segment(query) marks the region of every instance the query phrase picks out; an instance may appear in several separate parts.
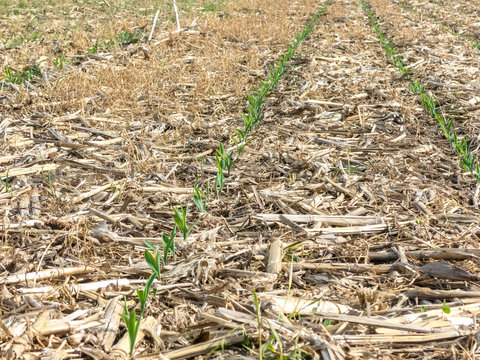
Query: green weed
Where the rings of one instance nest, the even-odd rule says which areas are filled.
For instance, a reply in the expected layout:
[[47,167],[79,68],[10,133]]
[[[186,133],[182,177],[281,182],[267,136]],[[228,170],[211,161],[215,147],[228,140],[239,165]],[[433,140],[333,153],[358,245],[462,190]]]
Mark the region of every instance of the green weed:
[[138,42],[141,38],[142,37],[141,32],[137,32],[133,33],[128,31],[123,31],[115,39],[117,43],[124,44],[128,44]]
[[16,71],[6,66],[5,73],[2,78],[10,83],[17,84],[22,84],[28,81],[32,81],[35,77],[39,77],[41,74],[40,69],[41,68],[37,65],[29,67],[27,70],[21,71]]

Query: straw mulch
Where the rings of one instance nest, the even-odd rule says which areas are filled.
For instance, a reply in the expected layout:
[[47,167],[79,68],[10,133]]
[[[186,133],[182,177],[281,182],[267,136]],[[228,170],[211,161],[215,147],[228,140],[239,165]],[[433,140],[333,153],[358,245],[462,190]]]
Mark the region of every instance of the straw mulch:
[[[473,359],[478,353],[477,313],[479,308],[479,186],[459,165],[457,157],[438,127],[389,62],[358,2],[339,0],[331,3],[263,106],[264,115],[243,155],[233,168],[223,192],[208,204],[207,211],[186,240],[177,233],[175,260],[171,256],[151,296],[136,344],[136,359],[230,358],[234,359],[258,358],[258,344],[266,344],[264,358],[354,359],[359,358],[406,359]],[[2,49],[2,69],[22,61],[15,70],[31,67],[42,55],[51,60],[57,46],[70,59],[61,72],[45,60],[40,76],[24,85],[4,85],[0,92],[0,175],[5,186],[0,196],[2,244],[0,254],[0,353],[4,359],[128,359],[128,335],[118,314],[137,305],[136,290],[142,288],[151,272],[144,260],[145,241],[162,247],[162,237],[174,227],[172,207],[189,203],[189,224],[201,217],[192,201],[194,183],[203,187],[216,176],[215,152],[220,141],[230,146],[235,127],[242,127],[241,112],[247,107],[243,96],[260,81],[319,5],[315,1],[249,1],[224,4],[212,14],[200,11],[201,3],[180,11],[186,25],[178,34],[173,23],[159,26],[150,43],[144,39],[88,54],[94,33],[107,38],[124,29],[141,29],[148,36],[154,12],[145,17],[128,7],[113,15],[110,2],[90,6],[61,3],[84,28],[56,40],[52,39]],[[456,116],[456,131],[476,140],[478,50],[426,20],[420,21],[388,0],[369,0],[384,30],[414,69],[414,74],[441,102],[444,113]],[[60,25],[68,20],[51,17]],[[0,22],[12,24],[5,14]]]

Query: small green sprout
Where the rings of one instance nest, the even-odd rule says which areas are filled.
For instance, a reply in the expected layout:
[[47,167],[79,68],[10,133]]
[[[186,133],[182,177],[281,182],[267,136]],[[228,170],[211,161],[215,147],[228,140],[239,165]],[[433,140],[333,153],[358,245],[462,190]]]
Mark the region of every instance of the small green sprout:
[[60,56],[55,57],[54,62],[54,66],[55,68],[60,70],[64,68],[65,60],[65,55],[63,54]]
[[223,189],[224,185],[224,177],[222,161],[216,152],[217,168],[217,175],[215,180],[215,184],[214,188],[215,192],[215,198],[218,198],[219,195]]
[[206,191],[204,192],[197,187],[197,184],[194,185],[194,193],[193,200],[198,209],[200,213],[205,213],[207,203],[210,201],[209,196],[209,190],[210,182],[206,182]]
[[[145,254],[144,254],[146,262],[149,267],[159,280],[161,279],[161,265],[160,261],[162,260],[160,253],[157,247],[151,243],[147,241],[145,241],[145,245],[153,251],[155,255],[154,255],[147,249],[145,250]],[[166,264],[164,260],[163,264]]]
[[174,261],[176,260],[175,249],[175,238],[177,230],[178,229],[175,225],[169,236],[168,236],[164,234],[162,235],[163,255],[163,264],[166,265],[168,260],[168,254],[171,253]]
[[184,206],[179,207],[181,208],[180,209],[174,206],[173,205],[174,215],[174,221],[182,233],[185,241],[187,239],[193,228],[201,218],[197,219],[193,224],[189,226],[187,225],[187,221],[188,209],[189,205],[188,204]]
[[40,77],[41,73],[39,65],[35,65],[30,67],[26,70],[19,72],[15,71],[8,67],[5,70],[5,74],[3,77],[6,81],[15,84],[23,84],[28,81],[32,81],[36,77]]
[[221,160],[221,165],[222,169],[227,169],[227,178],[230,174],[231,168],[233,164],[233,160],[232,159],[233,155],[233,151],[227,153],[222,143],[220,141],[219,145],[219,149],[217,151],[218,156],[216,157],[220,156]]
[[124,296],[124,314],[119,314],[125,323],[129,337],[130,351],[130,356],[132,356],[134,351],[135,343],[138,333],[140,321],[140,317],[137,322],[137,319],[135,309],[132,309],[131,313],[128,309],[126,297]]
[[2,177],[0,177],[0,183],[5,191],[5,193],[12,192],[12,191],[9,187],[10,178],[9,177],[9,170],[7,170],[5,180],[2,179]]
[[140,313],[137,319],[135,308],[130,313],[127,306],[126,296],[124,299],[124,314],[119,314],[125,323],[129,337],[130,352],[130,356],[133,356],[133,351],[134,353],[136,339],[140,328],[141,320],[143,319],[145,310],[147,304],[148,296],[150,292],[151,286],[157,275],[153,273],[149,278],[143,290],[137,290],[137,296],[140,302]]
[[445,314],[450,314],[451,310],[449,306],[447,304],[446,306],[446,301],[444,298],[442,310]]

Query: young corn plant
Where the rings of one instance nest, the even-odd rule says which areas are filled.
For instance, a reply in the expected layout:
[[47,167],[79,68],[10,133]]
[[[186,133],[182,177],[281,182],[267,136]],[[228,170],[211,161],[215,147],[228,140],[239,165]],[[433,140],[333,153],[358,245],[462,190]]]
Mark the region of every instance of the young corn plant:
[[5,70],[5,74],[3,77],[4,80],[13,84],[24,84],[27,82],[31,81],[36,77],[40,77],[41,73],[39,65],[29,67],[27,70],[21,71],[15,71],[8,67]]
[[[149,267],[153,271],[146,283],[144,289],[138,289],[137,294],[140,304],[140,312],[137,318],[135,307],[130,312],[128,308],[126,297],[124,297],[124,313],[119,315],[125,323],[127,330],[129,339],[130,351],[130,356],[133,356],[136,340],[141,323],[144,316],[145,310],[152,285],[155,279],[160,279],[161,263],[160,265],[161,258],[159,250],[155,246],[150,243],[146,242],[146,245],[154,251],[155,255],[151,254],[149,250],[145,250],[145,259]],[[156,289],[154,289],[154,296],[156,293]]]
[[217,175],[215,181],[214,189],[215,193],[215,198],[218,198],[220,194],[223,189],[225,183],[225,179],[223,171],[223,166],[221,157],[216,153],[217,169]]
[[233,151],[227,152],[224,147],[222,143],[220,141],[219,145],[219,149],[217,151],[217,155],[220,157],[221,161],[221,166],[223,170],[227,169],[227,178],[230,174],[230,173],[233,163],[233,158],[232,160],[233,155]]
[[172,230],[170,234],[168,236],[164,234],[162,235],[163,257],[163,265],[166,265],[168,260],[168,254],[171,253],[174,262],[176,260],[175,247],[175,238],[177,231],[177,227],[175,226]]
[[10,171],[8,169],[6,175],[5,180],[2,179],[2,177],[0,177],[0,185],[2,185],[4,190],[5,190],[5,193],[12,192],[10,188],[9,189],[9,184],[10,180],[8,172]]
[[174,214],[174,221],[182,233],[183,235],[184,240],[186,240],[190,234],[193,228],[201,218],[197,219],[194,223],[189,226],[187,225],[187,221],[188,209],[189,205],[188,204],[184,206],[180,206],[180,208],[173,206]]
[[197,187],[197,184],[194,185],[194,190],[193,201],[194,203],[197,207],[200,213],[205,213],[207,204],[210,200],[210,184],[209,180],[206,184],[206,191],[204,192]]
[[231,138],[235,145],[237,150],[237,159],[239,158],[245,147],[253,138],[252,137],[248,138],[248,134],[246,134],[246,132],[239,129],[235,129],[235,132],[237,136],[237,139],[234,137]]

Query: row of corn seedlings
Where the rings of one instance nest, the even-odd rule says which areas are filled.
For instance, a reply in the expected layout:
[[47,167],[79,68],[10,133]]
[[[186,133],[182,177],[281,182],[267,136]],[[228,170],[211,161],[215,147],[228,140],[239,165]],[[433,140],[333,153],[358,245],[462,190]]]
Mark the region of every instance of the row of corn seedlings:
[[433,118],[437,120],[443,133],[457,154],[460,159],[460,165],[467,171],[475,177],[477,183],[480,183],[480,167],[478,161],[471,151],[474,140],[469,141],[466,135],[460,140],[457,132],[453,129],[454,117],[449,117],[442,114],[440,109],[439,102],[425,92],[425,87],[421,85],[419,81],[413,81],[408,74],[409,69],[403,60],[402,56],[397,54],[395,47],[385,36],[381,31],[381,28],[377,21],[376,17],[364,0],[360,0],[363,8],[370,20],[372,27],[387,53],[391,56],[392,60],[403,77],[409,80],[409,84],[410,88],[413,93],[421,96],[422,102],[425,109]]
[[409,12],[420,16],[423,18],[428,18],[434,23],[438,25],[445,31],[455,36],[464,41],[469,43],[478,49],[480,49],[480,43],[469,37],[461,34],[452,28],[444,24],[441,19],[434,15],[425,14],[415,9],[400,1],[390,0],[393,3],[397,5],[403,9]]
[[[212,191],[210,181],[206,182],[203,190],[196,181],[193,187],[194,193],[192,200],[201,214],[199,218],[189,225],[187,221],[189,205],[173,206],[174,215],[173,219],[176,224],[169,235],[162,235],[162,251],[149,242],[145,242],[147,247],[144,254],[145,259],[152,273],[148,279],[143,289],[137,290],[137,295],[140,305],[140,312],[137,317],[135,308],[129,311],[126,298],[124,300],[124,312],[121,316],[126,326],[129,338],[130,356],[133,355],[136,339],[145,310],[153,283],[156,279],[161,280],[161,267],[167,264],[170,253],[175,261],[175,237],[178,229],[182,233],[184,240],[188,238],[194,227],[204,216],[207,206],[211,199],[211,192],[217,199],[223,189],[232,167],[239,159],[245,147],[253,138],[253,131],[262,118],[262,112],[261,107],[268,93],[275,89],[280,79],[284,75],[288,63],[294,55],[296,50],[300,44],[311,32],[315,23],[325,10],[331,0],[326,0],[321,9],[316,12],[303,30],[299,32],[282,56],[276,66],[272,66],[268,75],[267,81],[260,81],[260,87],[246,97],[248,104],[248,113],[242,114],[243,128],[235,128],[235,134],[231,139],[234,145],[231,150],[226,148],[221,141],[215,154],[217,165],[217,172]],[[156,289],[153,289],[153,295],[156,296]]]

